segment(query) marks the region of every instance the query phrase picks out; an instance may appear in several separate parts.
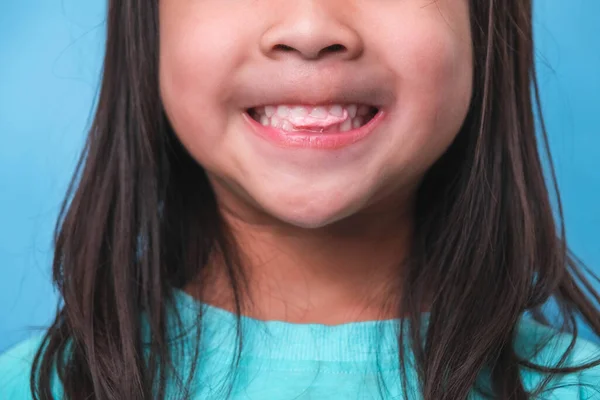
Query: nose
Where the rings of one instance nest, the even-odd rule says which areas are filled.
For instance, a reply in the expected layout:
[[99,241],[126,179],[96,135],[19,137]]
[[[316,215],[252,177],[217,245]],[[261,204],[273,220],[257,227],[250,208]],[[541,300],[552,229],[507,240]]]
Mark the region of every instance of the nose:
[[358,58],[363,51],[363,41],[359,34],[347,24],[343,22],[341,16],[333,10],[327,10],[318,4],[327,2],[315,0],[288,2],[297,6],[291,8],[286,7],[285,16],[272,26],[262,35],[260,44],[261,50],[266,56],[275,59],[291,56],[300,57],[304,59],[313,60],[325,57],[334,57],[347,60]]

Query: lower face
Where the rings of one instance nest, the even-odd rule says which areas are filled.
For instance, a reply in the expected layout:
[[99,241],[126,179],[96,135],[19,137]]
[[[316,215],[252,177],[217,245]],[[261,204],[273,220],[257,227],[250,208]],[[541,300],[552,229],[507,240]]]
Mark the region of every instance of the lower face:
[[160,91],[165,111],[179,139],[195,160],[206,170],[221,203],[250,219],[264,219],[304,228],[319,228],[384,206],[386,198],[408,198],[427,170],[444,152],[456,136],[466,116],[471,98],[473,69],[468,0],[405,0],[401,1],[343,0],[296,2],[280,0],[243,0],[232,2],[220,0],[161,0],[160,5]]

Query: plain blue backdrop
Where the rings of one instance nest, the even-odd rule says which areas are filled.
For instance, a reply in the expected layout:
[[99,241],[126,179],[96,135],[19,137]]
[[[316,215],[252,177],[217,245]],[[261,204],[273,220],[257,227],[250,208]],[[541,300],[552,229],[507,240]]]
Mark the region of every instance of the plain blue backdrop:
[[[84,139],[94,107],[103,53],[105,21],[105,0],[20,0],[1,2],[0,9],[0,352],[26,337],[32,328],[47,325],[56,306],[57,297],[50,283],[52,232],[59,207]],[[564,207],[568,240],[572,248],[596,273],[600,273],[600,48],[600,0],[536,0],[535,5],[535,29],[538,64],[544,109]]]

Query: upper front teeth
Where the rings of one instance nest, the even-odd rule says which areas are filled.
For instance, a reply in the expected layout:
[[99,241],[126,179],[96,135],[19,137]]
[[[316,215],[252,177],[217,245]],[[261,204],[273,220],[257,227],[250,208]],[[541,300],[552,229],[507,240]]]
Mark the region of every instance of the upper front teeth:
[[[334,116],[336,115],[331,110],[328,110],[324,107],[315,107],[310,110],[310,111],[308,115],[315,118],[324,119],[330,114]],[[340,116],[342,115],[337,115]]]
[[325,119],[329,115],[337,117],[342,117],[344,114],[344,110],[347,112],[350,118],[354,118],[358,115],[361,116],[365,116],[370,112],[371,108],[366,105],[351,104],[347,105],[334,104],[330,106],[315,106],[317,107],[305,106],[275,105],[260,107],[254,109],[259,116],[265,115],[269,118],[276,114],[281,118],[285,118],[290,116],[298,118],[307,116],[308,115],[315,118]]

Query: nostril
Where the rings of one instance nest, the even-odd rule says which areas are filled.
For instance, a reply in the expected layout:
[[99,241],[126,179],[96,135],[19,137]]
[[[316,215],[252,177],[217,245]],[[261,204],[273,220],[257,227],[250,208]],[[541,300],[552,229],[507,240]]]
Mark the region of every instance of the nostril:
[[274,50],[281,50],[287,52],[296,50],[292,47],[287,45],[282,44],[278,44],[274,46]]
[[321,56],[328,54],[342,52],[346,51],[346,47],[340,44],[334,44],[329,46],[328,46],[319,51],[318,55]]
[[345,46],[344,46],[340,44],[334,44],[327,47],[322,50],[324,52],[333,52],[342,51],[346,50]]
[[[347,51],[346,47],[340,44],[334,44],[323,48],[319,51],[317,56],[321,56],[325,55],[329,53],[335,53]],[[297,49],[291,46],[283,44],[277,44],[272,48],[276,51],[290,52],[297,51]]]

